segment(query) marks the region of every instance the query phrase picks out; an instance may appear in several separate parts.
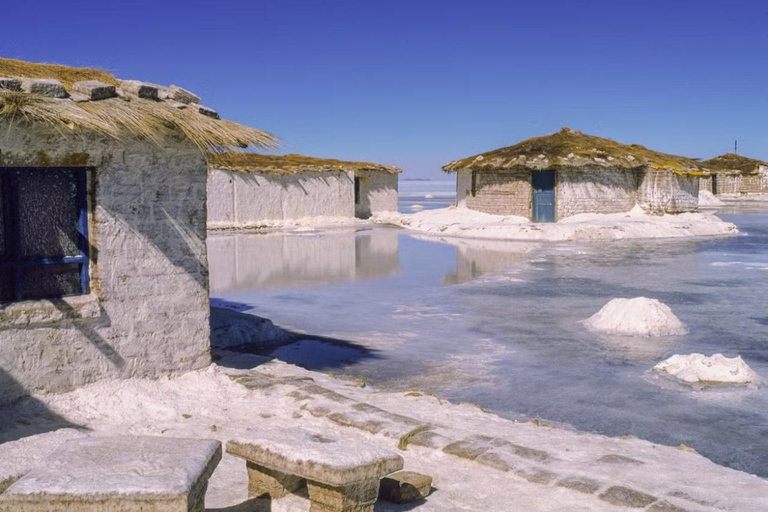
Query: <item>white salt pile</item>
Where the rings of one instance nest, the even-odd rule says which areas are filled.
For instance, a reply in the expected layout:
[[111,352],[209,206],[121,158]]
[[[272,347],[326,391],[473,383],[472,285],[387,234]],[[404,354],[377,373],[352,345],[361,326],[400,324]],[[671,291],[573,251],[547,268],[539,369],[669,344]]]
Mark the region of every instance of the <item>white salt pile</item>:
[[631,299],[617,298],[610,301],[599,311],[591,317],[583,322],[587,328],[594,331],[612,334],[631,336],[657,336],[682,335],[688,332],[686,326],[677,318],[669,307],[658,300],[641,297]]
[[746,364],[740,356],[728,358],[719,353],[707,358],[702,354],[695,353],[688,355],[675,355],[655,365],[653,371],[668,374],[680,381],[690,384],[760,384],[763,379]]
[[430,199],[434,198],[434,195],[432,194],[427,194],[423,197],[426,199]]
[[410,208],[413,210],[422,210],[424,207],[422,205],[418,204],[414,204],[413,206],[412,204]]
[[725,203],[710,192],[706,190],[700,190],[698,198],[700,207],[710,207],[721,206],[725,204]]

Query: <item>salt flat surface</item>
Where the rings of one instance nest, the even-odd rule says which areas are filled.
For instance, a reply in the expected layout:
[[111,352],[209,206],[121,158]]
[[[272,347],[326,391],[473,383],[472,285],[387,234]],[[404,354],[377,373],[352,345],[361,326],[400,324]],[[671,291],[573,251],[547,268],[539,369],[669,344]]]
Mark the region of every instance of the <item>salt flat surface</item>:
[[[546,468],[563,476],[577,468],[581,473],[606,481],[616,473],[617,466],[594,463],[604,455],[614,454],[642,461],[642,466],[624,468],[626,483],[664,496],[671,488],[719,504],[729,510],[758,510],[758,503],[768,504],[768,481],[722,467],[697,454],[636,439],[620,439],[507,420],[469,405],[456,405],[419,393],[391,393],[365,388],[277,361],[265,362],[261,358],[258,371],[277,380],[303,382],[310,377],[328,390],[430,423],[441,434],[457,439],[478,434],[499,437],[529,448],[546,451],[552,456]],[[363,442],[391,450],[394,440],[336,424],[302,411],[290,394],[289,384],[248,390],[226,376],[244,371],[215,366],[172,379],[112,381],[99,382],[66,394],[37,397],[54,412],[90,427],[93,437],[128,433],[172,437],[227,439],[258,436],[259,432],[299,427],[349,442]],[[594,498],[565,488],[535,484],[478,463],[412,445],[400,453],[405,460],[405,468],[432,476],[437,490],[418,510],[432,511],[461,510],[562,510],[566,503],[569,510],[615,510],[612,506]],[[243,460],[226,454],[211,478],[205,506],[210,509],[236,506],[247,501],[247,475]],[[145,479],[166,479],[159,460],[175,458],[161,452],[142,461],[133,461],[126,455],[108,453],[101,465],[128,464],[124,472],[138,471],[137,483],[125,489],[144,489]],[[274,512],[308,510],[308,502],[304,498],[293,496],[270,503]],[[7,411],[20,421],[37,423],[39,409],[19,404]],[[103,484],[94,482],[80,490],[103,488]],[[187,481],[187,472],[179,472],[174,481]],[[248,356],[244,355],[238,366],[244,367]],[[109,482],[113,477],[104,471],[103,477]],[[76,484],[63,483],[68,490]]]
[[533,223],[524,217],[492,215],[465,208],[451,207],[427,210],[411,214],[391,213],[376,214],[372,219],[376,222],[397,225],[411,230],[445,236],[498,239],[552,241],[581,240],[609,240],[730,235],[738,232],[736,226],[708,213],[689,213],[657,216],[647,215],[638,207],[627,213],[611,214],[581,214],[569,217],[554,223]]
[[691,354],[689,355],[675,355],[661,362],[653,367],[653,371],[665,373],[670,375],[683,382],[691,384],[701,383],[706,384],[759,384],[764,380],[746,364],[740,356],[728,358],[719,353],[709,357],[702,354]]
[[585,327],[593,331],[626,336],[670,336],[687,334],[688,330],[685,325],[675,316],[670,307],[657,300],[644,297],[631,298],[633,299],[620,298],[612,299],[596,313],[584,322]]
[[14,484],[5,493],[9,495],[33,495],[39,493],[75,495],[172,495],[185,496],[197,480],[216,457],[221,445],[218,441],[207,440],[153,437],[112,436],[106,437],[94,436],[86,438],[65,441],[30,472]]

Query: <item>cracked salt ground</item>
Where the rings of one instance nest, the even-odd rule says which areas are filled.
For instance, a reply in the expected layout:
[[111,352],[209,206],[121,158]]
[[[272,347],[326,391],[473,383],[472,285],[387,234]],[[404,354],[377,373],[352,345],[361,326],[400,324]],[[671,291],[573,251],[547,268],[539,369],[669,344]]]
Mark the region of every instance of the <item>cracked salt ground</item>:
[[[338,235],[319,253],[317,240],[304,246],[291,239],[292,248],[281,268],[260,269],[260,274],[240,274],[227,265],[232,255],[211,251],[212,283],[237,282],[237,288],[215,287],[217,298],[242,305],[282,326],[330,338],[347,352],[335,362],[320,361],[323,370],[338,375],[348,375],[390,391],[417,388],[456,402],[469,402],[510,418],[537,418],[611,436],[632,435],[670,446],[687,445],[721,464],[768,477],[768,458],[764,438],[768,415],[768,388],[736,390],[686,390],[663,385],[648,372],[658,363],[675,354],[740,355],[758,375],[768,376],[768,317],[763,300],[768,292],[768,273],[739,266],[711,266],[715,263],[738,261],[763,266],[768,248],[768,215],[755,209],[732,210],[722,218],[737,225],[744,236],[666,241],[523,245],[484,241],[416,238],[403,231],[379,228],[355,234]],[[690,331],[687,335],[639,339],[590,332],[580,324],[616,297],[650,297],[667,304]],[[238,255],[238,261],[258,260],[260,238],[239,244],[251,252]],[[293,262],[312,260],[311,274],[292,279]],[[316,369],[313,358],[285,349],[279,355],[298,354],[301,365]],[[373,343],[371,332],[391,343]],[[304,348],[326,341],[304,341]]]

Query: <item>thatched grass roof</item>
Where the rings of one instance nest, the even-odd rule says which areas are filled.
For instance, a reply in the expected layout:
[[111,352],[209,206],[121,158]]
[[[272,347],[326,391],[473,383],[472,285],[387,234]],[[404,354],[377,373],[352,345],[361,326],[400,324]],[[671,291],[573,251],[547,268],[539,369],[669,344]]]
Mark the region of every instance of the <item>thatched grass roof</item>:
[[768,163],[760,160],[746,157],[731,153],[729,153],[701,162],[701,165],[713,172],[720,173],[745,174],[757,174],[761,166],[768,168]]
[[[123,96],[94,101],[76,102],[71,99],[60,99],[22,92],[0,90],[0,117],[15,123],[44,123],[62,131],[91,131],[119,140],[127,135],[134,136],[162,144],[165,134],[171,132],[181,133],[204,151],[216,151],[231,147],[276,148],[278,139],[269,133],[232,122],[203,115],[194,108],[181,108],[173,102]],[[93,69],[34,63],[10,59],[0,58],[0,77],[25,78],[43,78],[59,80],[69,91],[76,81],[96,80],[112,85],[119,84],[119,80],[107,72]]]
[[258,172],[276,174],[290,174],[304,172],[351,171],[380,171],[395,174],[403,171],[398,167],[380,164],[317,158],[296,154],[290,154],[278,156],[243,152],[232,151],[223,153],[209,154],[209,168],[243,172]]
[[530,170],[565,169],[584,170],[653,168],[683,174],[707,174],[701,165],[689,158],[657,152],[638,145],[627,145],[608,139],[585,134],[565,127],[558,132],[546,136],[530,138],[514,145],[448,163],[442,169],[448,173],[466,169],[475,170]]

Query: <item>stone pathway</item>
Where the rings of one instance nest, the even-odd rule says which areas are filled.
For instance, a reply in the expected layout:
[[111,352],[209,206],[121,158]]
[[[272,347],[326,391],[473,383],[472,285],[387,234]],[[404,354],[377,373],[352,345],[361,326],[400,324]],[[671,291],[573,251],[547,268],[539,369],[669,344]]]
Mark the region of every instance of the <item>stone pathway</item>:
[[522,445],[513,439],[482,435],[456,436],[457,432],[443,425],[433,425],[354,399],[318,385],[311,379],[274,378],[254,370],[231,377],[251,390],[274,386],[287,386],[286,395],[296,401],[298,409],[341,426],[357,429],[391,440],[401,451],[412,447],[441,452],[508,474],[514,479],[522,479],[536,486],[555,486],[593,497],[597,505],[602,504],[602,508],[639,509],[658,512],[745,510],[726,499],[730,493],[725,489],[714,489],[707,496],[699,495],[700,488],[695,475],[682,475],[672,481],[662,478],[649,478],[657,468],[651,463],[619,453],[604,453],[596,457],[592,454],[580,453],[577,446],[572,449],[559,447],[555,449]]

